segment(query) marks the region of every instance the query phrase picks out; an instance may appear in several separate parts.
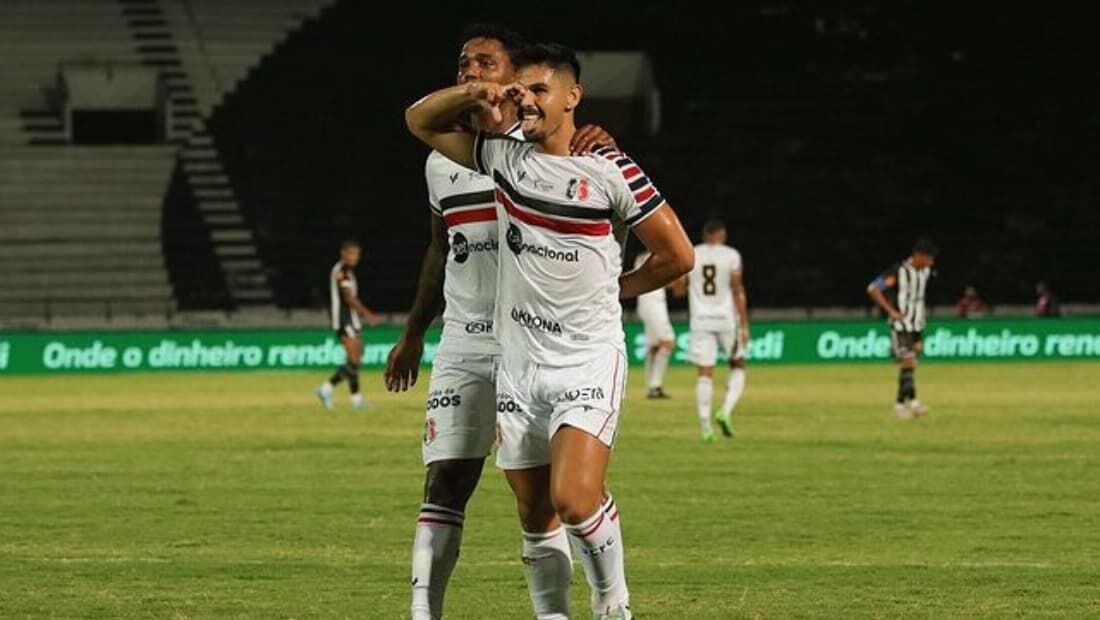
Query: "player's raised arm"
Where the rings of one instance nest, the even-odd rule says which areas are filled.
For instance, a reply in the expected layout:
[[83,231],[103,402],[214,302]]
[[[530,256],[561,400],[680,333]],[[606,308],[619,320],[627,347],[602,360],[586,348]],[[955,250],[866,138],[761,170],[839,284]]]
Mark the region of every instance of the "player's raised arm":
[[461,114],[471,108],[482,107],[497,121],[502,119],[501,105],[513,95],[514,88],[487,82],[470,82],[437,91],[421,99],[408,108],[405,114],[407,126],[413,135],[451,160],[472,170],[477,170],[474,158],[475,135],[456,129],[456,121]]
[[634,226],[633,230],[650,254],[647,260],[637,269],[622,276],[620,280],[620,297],[626,299],[653,290],[664,287],[678,280],[694,267],[694,249],[675,213],[666,202],[638,224]]

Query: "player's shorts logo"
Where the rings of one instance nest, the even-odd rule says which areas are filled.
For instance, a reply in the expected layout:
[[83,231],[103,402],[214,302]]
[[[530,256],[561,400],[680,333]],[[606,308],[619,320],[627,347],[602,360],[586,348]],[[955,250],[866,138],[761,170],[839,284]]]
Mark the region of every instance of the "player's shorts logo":
[[469,243],[467,238],[461,232],[455,232],[452,239],[451,244],[453,252],[454,261],[460,264],[464,263],[469,257]]
[[437,424],[434,418],[428,417],[425,423],[423,437],[424,445],[430,445],[437,437],[438,432],[437,429]]

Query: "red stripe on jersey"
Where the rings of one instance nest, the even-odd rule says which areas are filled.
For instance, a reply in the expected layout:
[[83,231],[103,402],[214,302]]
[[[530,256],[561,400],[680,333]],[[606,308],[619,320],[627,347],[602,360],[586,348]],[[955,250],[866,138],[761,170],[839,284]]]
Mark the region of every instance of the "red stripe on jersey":
[[641,174],[641,169],[637,166],[632,166],[627,168],[622,171],[624,178],[629,181],[634,177]]
[[643,203],[654,195],[656,194],[656,190],[651,186],[647,186],[646,188],[637,194],[634,195],[636,202]]
[[450,227],[462,224],[477,222],[496,221],[496,212],[495,208],[481,208],[449,213],[445,213],[443,218],[446,225]]
[[603,222],[585,223],[556,219],[551,217],[529,213],[518,208],[501,189],[497,189],[497,197],[508,213],[517,219],[531,225],[544,228],[565,234],[577,234],[591,236],[605,236],[611,234],[611,227],[610,222]]

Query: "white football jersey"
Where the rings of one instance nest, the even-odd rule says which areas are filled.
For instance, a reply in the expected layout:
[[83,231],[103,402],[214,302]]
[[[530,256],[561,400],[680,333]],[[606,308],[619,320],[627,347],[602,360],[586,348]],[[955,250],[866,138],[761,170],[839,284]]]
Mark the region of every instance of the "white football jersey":
[[498,233],[493,181],[489,177],[460,166],[434,150],[427,158],[425,172],[431,211],[445,221],[450,247],[444,273],[444,324],[439,352],[498,354],[499,346],[493,334],[493,323],[498,265]]
[[695,264],[688,276],[689,305],[690,315],[690,329],[694,331],[719,331],[734,330],[738,321],[730,282],[731,274],[740,272],[742,268],[742,260],[738,251],[726,245],[705,243],[695,246]]
[[479,170],[493,177],[496,188],[501,245],[495,329],[502,346],[505,364],[533,363],[557,367],[580,365],[606,352],[608,346],[624,349],[618,279],[622,271],[622,246],[613,233],[613,220],[634,227],[665,202],[638,166],[622,153],[606,148],[578,157],[553,156],[538,152],[535,145],[504,136],[480,134],[475,141],[474,159]]
[[[654,307],[658,308],[666,306],[667,300],[665,287],[662,287],[638,296],[637,301],[639,311],[644,307]],[[641,266],[650,255],[649,252],[643,251],[635,258],[634,269],[640,268]]]

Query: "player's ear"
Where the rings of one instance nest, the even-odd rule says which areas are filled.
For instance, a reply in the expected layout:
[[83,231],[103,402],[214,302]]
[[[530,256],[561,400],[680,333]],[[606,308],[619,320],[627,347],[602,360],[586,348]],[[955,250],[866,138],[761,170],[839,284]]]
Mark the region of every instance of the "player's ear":
[[566,111],[570,112],[576,109],[579,105],[583,97],[583,88],[580,84],[574,83],[570,88],[567,98]]

